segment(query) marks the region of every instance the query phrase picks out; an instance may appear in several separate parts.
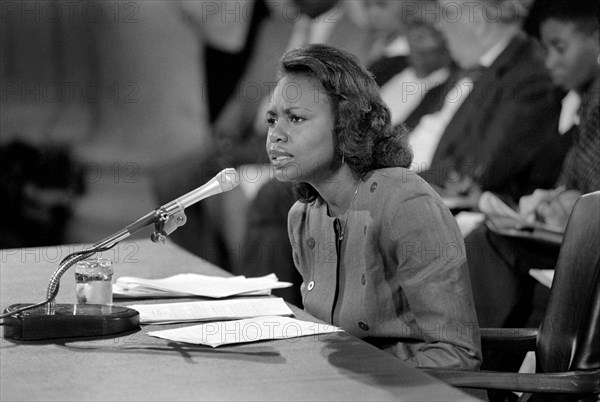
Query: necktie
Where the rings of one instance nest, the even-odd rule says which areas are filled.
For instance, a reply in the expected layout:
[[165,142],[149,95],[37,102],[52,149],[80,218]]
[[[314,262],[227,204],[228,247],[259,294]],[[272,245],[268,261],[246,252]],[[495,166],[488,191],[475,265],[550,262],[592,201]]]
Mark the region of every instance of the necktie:
[[466,78],[470,79],[474,83],[479,79],[485,69],[483,66],[477,65],[477,66],[466,68],[461,69],[458,76],[458,79]]

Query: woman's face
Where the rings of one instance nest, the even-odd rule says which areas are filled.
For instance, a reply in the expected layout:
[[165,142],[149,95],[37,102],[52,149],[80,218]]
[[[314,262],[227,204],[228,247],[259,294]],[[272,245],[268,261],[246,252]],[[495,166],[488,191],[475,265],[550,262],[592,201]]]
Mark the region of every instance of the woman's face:
[[471,11],[466,2],[458,2],[454,0],[438,0],[439,16],[436,17],[435,27],[441,32],[445,39],[447,47],[454,60],[460,67],[469,68],[477,66],[481,57],[487,49],[481,41],[481,34],[487,29],[489,29],[490,22],[486,20],[480,7],[475,7],[475,10]]
[[404,6],[403,2],[399,0],[364,0],[364,5],[370,29],[380,35],[387,36],[402,30],[403,26],[402,17],[402,10]]
[[427,23],[421,23],[415,22],[408,24],[407,30],[407,38],[409,43],[410,49],[409,59],[412,66],[418,71],[422,71],[428,74],[451,63],[451,59],[445,45],[444,39],[440,32],[436,30],[433,26]]
[[546,49],[546,56],[545,61],[555,84],[566,90],[576,89],[591,79],[597,71],[597,59],[600,48],[596,35],[588,35],[578,30],[575,24],[571,22],[548,19],[541,24],[540,32],[543,43]]
[[334,119],[330,102],[325,90],[315,80],[299,75],[286,75],[279,82],[275,89],[272,100],[266,115],[269,128],[267,138],[266,148],[277,179],[281,181],[296,182],[306,182],[315,185],[329,179],[339,165],[334,155],[334,142],[333,137]]

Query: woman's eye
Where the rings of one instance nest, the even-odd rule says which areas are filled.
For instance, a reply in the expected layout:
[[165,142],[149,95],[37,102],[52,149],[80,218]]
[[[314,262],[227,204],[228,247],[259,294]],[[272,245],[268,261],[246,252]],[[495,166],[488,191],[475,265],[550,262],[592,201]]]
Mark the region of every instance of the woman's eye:
[[304,121],[305,119],[302,117],[294,115],[290,115],[290,121],[293,123],[300,123]]
[[276,118],[271,116],[267,116],[266,121],[269,126],[272,127],[276,124]]

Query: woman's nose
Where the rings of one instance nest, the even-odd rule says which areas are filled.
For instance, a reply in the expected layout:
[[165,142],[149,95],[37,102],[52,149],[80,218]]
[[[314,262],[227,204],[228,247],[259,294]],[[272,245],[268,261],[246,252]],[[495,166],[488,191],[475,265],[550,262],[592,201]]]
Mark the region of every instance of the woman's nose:
[[287,140],[287,136],[283,128],[282,128],[280,123],[279,122],[269,128],[268,135],[269,140],[273,143],[274,143]]

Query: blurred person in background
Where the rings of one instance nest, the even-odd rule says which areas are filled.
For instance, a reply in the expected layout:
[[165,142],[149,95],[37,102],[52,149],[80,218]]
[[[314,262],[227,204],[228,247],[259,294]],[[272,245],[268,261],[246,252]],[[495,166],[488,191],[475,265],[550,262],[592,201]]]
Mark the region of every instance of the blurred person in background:
[[406,21],[404,16],[407,6],[410,2],[402,0],[363,0],[362,4],[368,21],[367,28],[372,44],[366,63],[368,69],[374,76],[376,83],[381,87],[391,78],[406,68],[408,64],[409,46],[406,34]]
[[196,1],[179,1],[181,16],[191,30],[197,33],[199,42],[203,45],[204,51],[200,61],[206,65],[205,77],[203,81],[205,85],[201,88],[204,101],[208,104],[210,123],[214,121],[225,104],[233,94],[236,86],[244,71],[254,48],[258,31],[265,18],[270,18],[270,10],[265,0],[242,0],[217,2],[213,1]]
[[[553,187],[537,189],[519,200],[519,213],[532,220],[536,219],[564,230],[575,201],[583,194],[600,190],[600,46],[598,38],[600,32],[598,19],[599,5],[595,0],[577,1],[553,0],[545,3],[539,17],[541,38],[546,52],[545,61],[555,84],[569,92],[563,101],[559,130],[564,133],[570,131],[572,135],[572,144],[569,149],[558,180]],[[560,246],[540,241],[514,238],[500,235],[481,225],[466,238],[468,260],[478,318],[482,327],[537,327],[542,320],[549,295],[549,289],[537,283],[528,273],[529,269],[554,269]],[[492,354],[484,358],[484,368],[517,371],[523,358],[522,354],[497,356]]]
[[439,112],[424,117],[415,129],[426,132],[435,150],[416,168],[426,180],[435,186],[446,199],[459,198],[463,208],[474,208],[482,190],[494,191],[516,202],[521,196],[529,193],[536,188],[550,186],[556,179],[566,152],[556,132],[560,107],[560,98],[545,67],[541,48],[523,32],[522,25],[531,4],[531,0],[489,0],[465,1],[437,0],[437,13],[433,15],[437,27],[443,34],[453,59],[464,70],[464,75],[446,96],[445,103]]
[[[590,0],[575,3],[562,0],[552,0],[541,15],[541,37],[546,50],[546,64],[556,84],[581,99],[575,115],[569,104],[565,102],[561,116],[562,120],[578,120],[578,124],[572,126],[573,142],[563,163],[560,176],[554,186],[538,189],[518,200],[520,213],[531,220],[536,219],[564,230],[574,203],[583,194],[600,190],[600,133],[599,128],[600,66],[598,62],[600,47],[598,40],[598,22],[595,16],[598,11],[598,3]],[[527,274],[530,268],[554,269],[559,247],[538,242],[515,239],[497,234],[482,225],[468,236],[466,242],[474,246],[468,253],[479,321],[487,327],[524,326],[531,310],[532,285],[536,282]],[[540,322],[531,322],[535,326]]]
[[[426,17],[428,10],[435,9],[435,1],[424,0],[416,2],[404,2],[406,7],[412,5],[402,17],[407,43],[410,51],[407,58],[407,65],[384,84],[381,89],[382,97],[390,109],[393,125],[404,124],[410,131],[415,127],[423,116],[437,111],[442,107],[446,93],[456,82],[458,70],[451,57],[441,34],[435,27],[432,21],[428,21]],[[415,147],[414,135],[410,139],[414,154],[420,153]],[[377,82],[377,74],[371,70],[374,74]]]

